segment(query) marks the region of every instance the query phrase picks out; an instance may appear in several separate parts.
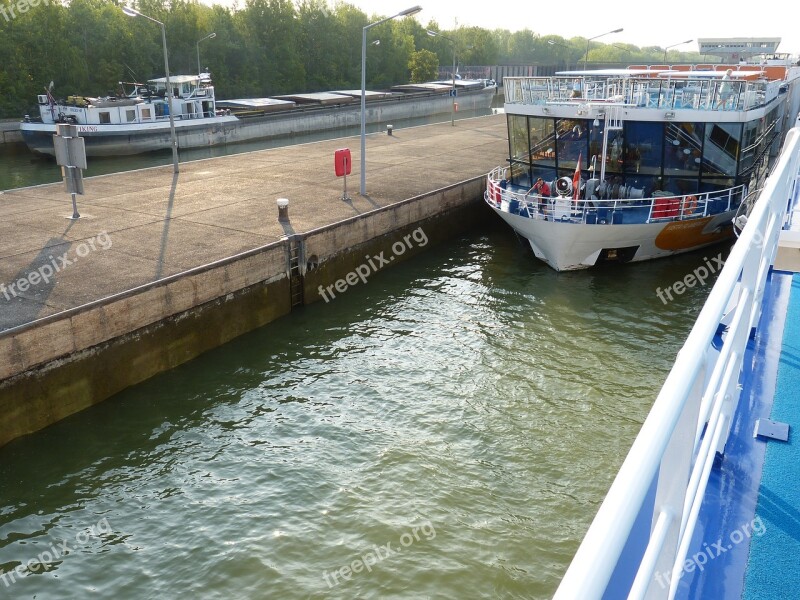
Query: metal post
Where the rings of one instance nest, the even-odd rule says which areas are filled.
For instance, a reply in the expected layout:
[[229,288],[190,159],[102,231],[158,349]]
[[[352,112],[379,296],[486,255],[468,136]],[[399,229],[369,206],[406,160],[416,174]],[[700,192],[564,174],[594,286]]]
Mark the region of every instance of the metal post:
[[622,32],[624,28],[620,28],[615,30],[604,33],[587,39],[587,47],[584,62],[583,70],[585,71],[588,60],[588,54],[590,47],[590,41],[594,40],[609,34]]
[[161,22],[163,47],[165,67],[165,78],[167,90],[169,113],[171,141],[173,160],[173,169],[174,173],[179,173],[178,154],[178,145],[174,121],[173,101],[172,103],[173,96],[170,83],[168,57],[166,38],[165,25]]
[[171,143],[173,155],[173,167],[174,173],[179,173],[178,160],[178,149],[177,138],[174,123],[172,99],[172,92],[170,84],[169,76],[168,53],[167,48],[165,24],[158,20],[143,14],[127,6],[122,6],[122,12],[128,16],[133,17],[142,17],[161,26],[165,69],[165,79],[167,90],[167,100],[169,112]]
[[362,31],[361,81],[360,134],[360,195],[366,196],[366,157],[365,159],[366,143],[365,135],[366,126],[365,103],[366,85],[365,81],[366,61],[366,47],[367,31],[370,26],[365,26]]
[[79,219],[80,215],[78,211],[76,197],[76,193],[72,192],[71,195],[72,202],[73,208],[73,214],[71,218],[74,219]]
[[197,41],[197,58],[198,70],[197,72],[199,76],[202,71],[202,67],[201,67],[199,47],[200,43],[201,42],[207,39],[212,39],[216,37],[216,33],[212,32],[204,37]]
[[362,50],[361,73],[361,107],[360,158],[361,171],[360,176],[360,195],[366,196],[366,160],[365,156],[366,150],[366,117],[365,110],[366,80],[365,76],[366,68],[366,48],[367,30],[374,26],[384,23],[398,17],[409,16],[413,15],[422,10],[420,6],[415,6],[402,11],[392,16],[364,26],[362,30]]
[[456,102],[455,90],[456,90],[455,82],[456,60],[456,53],[455,44],[453,41],[453,61],[452,84],[452,97],[451,120],[451,126],[454,126],[455,102]]

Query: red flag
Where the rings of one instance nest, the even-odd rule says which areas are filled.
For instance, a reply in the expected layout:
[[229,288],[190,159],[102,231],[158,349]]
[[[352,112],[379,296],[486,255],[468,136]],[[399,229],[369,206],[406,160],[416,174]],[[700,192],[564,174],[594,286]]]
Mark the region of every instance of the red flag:
[[573,184],[573,199],[576,200],[579,198],[580,190],[581,168],[582,153],[579,153],[579,155],[576,166],[576,169],[574,173],[572,182]]

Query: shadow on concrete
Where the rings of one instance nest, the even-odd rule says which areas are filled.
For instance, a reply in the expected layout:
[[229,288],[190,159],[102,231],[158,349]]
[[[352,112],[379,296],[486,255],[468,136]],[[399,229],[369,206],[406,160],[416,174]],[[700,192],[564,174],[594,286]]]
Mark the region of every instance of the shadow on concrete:
[[156,266],[154,281],[162,279],[170,226],[174,204],[175,195],[179,176],[179,173],[173,173],[173,177],[169,197],[164,223],[164,227],[162,233],[159,255]]
[[374,201],[373,202],[372,198],[367,194],[360,196],[363,198],[368,202],[374,207],[376,208],[380,208],[380,205]]
[[[20,269],[10,282],[0,283],[0,331],[26,324],[39,317],[55,287],[57,274],[65,265],[63,259],[71,247],[72,242],[65,242],[63,237],[55,237],[50,239],[29,264]],[[24,291],[19,288],[19,283],[23,282]],[[64,234],[69,230],[74,222],[71,222]]]
[[345,197],[339,197],[339,200],[350,207],[356,214],[361,214],[360,210],[354,206],[353,201],[351,197],[343,198]]
[[296,232],[291,224],[290,220],[278,220],[286,236],[293,236]]

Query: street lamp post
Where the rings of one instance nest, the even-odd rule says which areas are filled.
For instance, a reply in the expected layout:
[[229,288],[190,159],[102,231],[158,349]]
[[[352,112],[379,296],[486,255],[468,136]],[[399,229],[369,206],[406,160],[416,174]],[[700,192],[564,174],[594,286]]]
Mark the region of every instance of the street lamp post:
[[202,72],[201,70],[200,53],[199,46],[201,42],[207,39],[212,39],[216,37],[216,33],[213,32],[197,41],[197,56],[198,72],[198,76]]
[[689,40],[675,44],[665,47],[664,53],[664,57],[663,61],[666,66],[667,55],[667,52],[670,48],[685,44],[690,43],[694,40],[693,39],[689,39]]
[[590,46],[591,41],[610,34],[622,32],[624,28],[620,28],[615,30],[604,33],[587,39],[587,45],[586,54],[584,60],[584,65],[583,69],[586,70],[586,64],[588,60],[588,54]]
[[[553,40],[547,40],[548,45],[554,45],[562,47],[571,50],[571,47],[564,44],[562,44]],[[569,53],[566,60],[565,61],[565,70],[569,72]]]
[[366,71],[366,63],[367,33],[368,29],[398,17],[409,16],[418,13],[423,9],[419,6],[415,6],[398,13],[392,16],[367,25],[363,27],[362,34],[361,79],[361,97],[360,124],[361,128],[360,133],[360,195],[366,196],[366,161],[365,157],[366,147],[366,114],[365,110],[366,106],[366,81],[365,77]]
[[179,173],[178,158],[178,147],[173,115],[172,92],[169,76],[168,56],[166,39],[165,24],[157,20],[128,7],[121,8],[125,14],[132,17],[142,17],[161,26],[164,58],[165,70],[166,91],[169,113],[170,128],[172,152],[173,156],[173,170],[175,174]]
[[454,126],[455,103],[456,99],[455,94],[456,87],[455,86],[456,58],[456,47],[455,40],[438,32],[430,30],[426,30],[428,35],[434,37],[441,37],[453,45],[453,58],[452,81],[452,88],[451,95],[452,99],[451,118],[451,126]]

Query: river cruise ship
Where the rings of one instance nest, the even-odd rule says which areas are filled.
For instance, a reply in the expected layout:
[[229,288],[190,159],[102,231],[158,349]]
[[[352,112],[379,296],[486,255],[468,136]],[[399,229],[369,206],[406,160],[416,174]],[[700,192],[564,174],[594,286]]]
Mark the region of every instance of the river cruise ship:
[[606,261],[627,262],[651,259],[697,249],[730,238],[732,219],[752,205],[798,109],[800,68],[783,56],[772,56],[749,64],[632,66],[628,68],[561,72],[551,77],[515,77],[503,79],[509,143],[509,163],[490,172],[484,201],[530,245],[536,256],[558,271],[587,268]]

